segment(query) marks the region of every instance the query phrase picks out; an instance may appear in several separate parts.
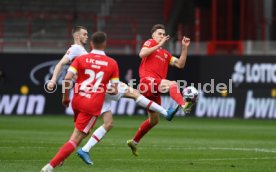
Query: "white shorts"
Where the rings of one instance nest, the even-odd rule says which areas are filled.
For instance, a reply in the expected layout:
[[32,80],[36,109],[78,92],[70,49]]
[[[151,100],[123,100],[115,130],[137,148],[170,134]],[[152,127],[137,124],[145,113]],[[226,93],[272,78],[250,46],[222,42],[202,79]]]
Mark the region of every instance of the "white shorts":
[[124,84],[126,83],[120,82],[117,87],[118,91],[119,92],[115,95],[111,95],[106,93],[105,96],[104,104],[103,105],[101,110],[101,114],[105,113],[106,112],[111,110],[111,105],[112,101],[118,101],[128,90],[128,85]]

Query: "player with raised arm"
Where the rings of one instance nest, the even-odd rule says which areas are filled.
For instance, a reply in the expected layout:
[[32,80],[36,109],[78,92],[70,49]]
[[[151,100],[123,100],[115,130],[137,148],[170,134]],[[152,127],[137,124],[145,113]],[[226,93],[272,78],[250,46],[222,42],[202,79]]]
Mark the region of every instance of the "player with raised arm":
[[[98,143],[108,131],[112,129],[113,125],[113,119],[111,109],[111,101],[118,101],[121,97],[130,98],[134,99],[138,105],[151,110],[161,113],[164,117],[169,118],[174,115],[173,114],[177,112],[170,108],[166,110],[161,106],[153,102],[146,98],[138,92],[138,90],[132,88],[125,84],[121,82],[118,85],[118,94],[114,95],[106,94],[105,101],[101,113],[103,120],[104,124],[96,129],[87,143],[83,148],[79,149],[77,153],[82,159],[85,163],[89,164],[93,164],[93,162],[90,158],[89,153],[90,149]],[[87,51],[83,48],[87,41],[87,29],[82,26],[75,26],[72,31],[72,35],[74,40],[74,44],[68,49],[66,53],[63,57],[58,63],[55,67],[54,72],[52,78],[50,82],[48,82],[47,87],[49,90],[53,90],[56,84],[57,79],[61,72],[61,71],[65,65],[71,62],[77,57],[84,54],[87,54]],[[95,49],[90,52],[92,53],[105,55],[104,51],[99,51]]]
[[[139,69],[139,74],[141,87],[140,88],[142,94],[149,99],[161,105],[161,98],[160,93],[166,92],[168,91],[171,97],[185,113],[189,113],[193,104],[192,102],[185,102],[180,92],[176,82],[165,79],[167,78],[168,65],[178,68],[184,68],[186,62],[187,56],[187,50],[190,43],[190,39],[186,37],[183,37],[182,42],[182,49],[181,53],[180,58],[173,57],[168,51],[161,47],[169,40],[170,36],[165,34],[165,26],[161,24],[157,24],[153,26],[151,31],[152,35],[152,39],[147,40],[144,44],[139,54],[139,55],[142,60]],[[143,122],[140,126],[133,139],[127,141],[127,145],[131,148],[132,154],[138,157],[137,146],[142,137],[152,128],[159,122],[159,116],[158,112],[148,111],[149,118]],[[172,120],[173,116],[172,114],[168,120]]]
[[[74,117],[75,127],[73,132],[68,142],[63,145],[58,152],[51,160],[51,161],[42,168],[41,172],[53,172],[53,169],[61,163],[72,153],[82,140],[84,138],[88,135],[90,131],[93,127],[96,122],[98,117],[101,113],[102,106],[104,102],[105,94],[107,88],[107,84],[110,82],[115,85],[115,89],[119,81],[119,71],[117,63],[115,60],[105,55],[89,53],[90,54],[83,55],[75,59],[69,68],[67,73],[64,79],[65,83],[63,87],[64,90],[62,102],[64,106],[68,107],[70,101],[69,97],[69,93],[70,85],[72,85],[72,81],[73,77],[77,77],[73,95],[72,105],[74,113]],[[103,51],[106,47],[106,34],[103,32],[95,32],[92,37],[94,48],[99,51]]]
[[85,54],[87,54],[87,52],[84,47],[85,46],[87,42],[88,36],[87,28],[82,26],[75,26],[72,30],[72,36],[74,40],[74,44],[67,50],[65,54],[55,67],[51,80],[48,82],[47,87],[49,90],[53,90],[56,85],[57,80],[64,66],[70,62],[71,62],[78,56]]
[[[139,93],[139,91],[125,84],[126,83],[119,82],[118,87],[117,86],[118,93],[115,95],[106,94],[105,101],[101,112],[104,122],[104,124],[95,130],[91,137],[85,145],[77,151],[77,153],[82,160],[87,164],[93,164],[93,162],[90,157],[89,152],[104,136],[112,127],[112,121],[113,121],[111,109],[111,102],[114,101],[118,101],[121,97],[130,98],[134,99],[138,105],[139,105],[149,110],[161,113],[166,119],[171,119],[172,117],[176,112],[176,110],[172,108],[170,108],[166,111],[163,107],[156,103],[148,99]],[[96,50],[92,50],[91,53],[101,54],[103,55],[106,54],[102,51],[100,52]]]
[[[62,70],[65,65],[71,62],[77,57],[81,55],[89,53],[85,50],[84,46],[85,46],[87,42],[88,34],[86,27],[80,26],[75,26],[72,30],[72,35],[74,40],[74,44],[69,48],[63,57],[58,63],[55,67],[51,80],[48,82],[47,87],[49,90],[53,90],[56,85],[56,82]],[[122,88],[119,88],[120,94],[116,95],[112,95],[106,94],[107,98],[106,99],[107,102],[114,101],[118,101],[121,97],[130,98],[136,100],[136,103],[145,108],[161,113],[164,117],[168,118],[173,115],[173,111],[170,107],[167,112],[167,110],[166,110],[161,106],[149,100],[140,94],[137,90],[130,87],[125,84],[120,82],[119,86]],[[112,128],[112,119],[109,118],[111,117],[104,117],[105,115],[103,114],[111,113],[112,118],[112,114],[109,107],[110,103],[107,103],[107,105],[103,106],[102,115],[103,116],[105,129],[108,131]],[[105,116],[111,116],[109,115],[111,114],[107,115]]]

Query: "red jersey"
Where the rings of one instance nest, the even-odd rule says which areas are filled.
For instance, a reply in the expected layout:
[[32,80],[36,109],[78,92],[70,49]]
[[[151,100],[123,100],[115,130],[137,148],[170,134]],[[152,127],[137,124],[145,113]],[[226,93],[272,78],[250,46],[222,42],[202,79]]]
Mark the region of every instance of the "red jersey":
[[77,78],[74,89],[74,96],[72,101],[72,105],[73,109],[77,109],[82,112],[89,114],[96,115],[100,115],[105,96],[105,94],[109,81],[114,82],[119,82],[119,71],[117,63],[115,60],[104,55],[90,53],[85,55],[80,56],[74,60],[68,70],[76,74],[77,74]]
[[[142,60],[139,69],[139,74],[140,78],[151,77],[160,79],[164,79],[167,77],[168,65],[173,62],[174,58],[173,57],[167,50],[160,48],[158,49],[149,55],[145,57],[142,57]],[[151,39],[150,39],[146,41],[143,46],[144,47],[150,48],[155,46],[158,44],[155,40]]]

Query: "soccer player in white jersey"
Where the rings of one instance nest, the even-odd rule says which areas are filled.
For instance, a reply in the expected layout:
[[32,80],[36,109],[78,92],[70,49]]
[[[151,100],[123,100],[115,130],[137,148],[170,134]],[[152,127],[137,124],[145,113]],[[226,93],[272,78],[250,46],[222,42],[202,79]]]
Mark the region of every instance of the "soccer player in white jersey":
[[74,44],[69,48],[63,57],[58,63],[55,67],[51,80],[48,82],[47,87],[49,90],[53,90],[56,85],[56,83],[57,79],[61,72],[64,66],[70,62],[72,62],[75,57],[82,55],[87,54],[87,52],[84,47],[86,45],[88,38],[88,33],[86,28],[82,26],[75,26],[72,30],[72,35],[74,40]]
[[[121,82],[118,85],[118,94],[112,95],[106,94],[105,100],[101,111],[101,115],[103,119],[104,124],[95,130],[91,137],[86,144],[86,145],[79,149],[77,153],[82,160],[87,164],[93,164],[93,162],[90,158],[89,153],[90,149],[98,143],[103,137],[113,126],[113,119],[111,109],[111,101],[118,101],[121,97],[130,98],[134,99],[138,105],[150,110],[158,112],[163,115],[166,119],[170,119],[176,112],[176,110],[172,108],[165,110],[163,107],[152,101],[151,101],[139,93],[139,91]],[[65,65],[72,61],[77,57],[84,54],[88,54],[84,47],[87,42],[88,35],[86,27],[81,26],[77,26],[73,28],[72,33],[74,40],[74,44],[68,49],[66,53],[63,57],[58,63],[55,67],[52,77],[49,83],[48,81],[47,88],[50,90],[54,89],[57,79],[61,72],[64,66]],[[91,53],[98,54],[105,54],[103,51],[92,50]]]

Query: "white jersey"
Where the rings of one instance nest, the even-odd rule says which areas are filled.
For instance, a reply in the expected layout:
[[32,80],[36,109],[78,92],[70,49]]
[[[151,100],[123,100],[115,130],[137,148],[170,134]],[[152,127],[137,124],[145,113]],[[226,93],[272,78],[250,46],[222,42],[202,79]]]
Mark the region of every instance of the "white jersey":
[[71,61],[73,61],[73,59],[81,55],[88,54],[88,53],[83,46],[77,44],[73,44],[67,51],[65,55],[65,57],[66,57]]
[[[83,46],[77,44],[73,44],[67,51],[64,56],[70,60],[71,62],[77,57],[81,55],[88,54],[88,53]],[[73,114],[73,109],[72,111],[71,102],[68,109],[67,107],[66,109],[66,113],[69,114]],[[72,97],[73,93],[73,92],[71,89],[70,97]]]

